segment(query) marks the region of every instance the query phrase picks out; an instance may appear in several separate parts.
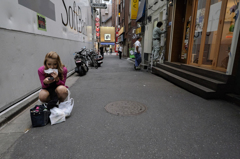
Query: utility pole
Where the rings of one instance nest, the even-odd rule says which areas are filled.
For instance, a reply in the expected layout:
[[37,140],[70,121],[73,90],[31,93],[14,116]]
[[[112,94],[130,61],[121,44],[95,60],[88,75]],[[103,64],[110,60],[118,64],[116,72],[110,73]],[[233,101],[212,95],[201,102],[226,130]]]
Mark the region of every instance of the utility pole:
[[98,49],[99,51],[99,46],[101,43],[101,33],[100,35],[101,29],[100,28],[102,23],[100,22],[102,22],[101,17],[101,8],[99,8],[99,13],[100,11],[99,16],[99,25],[100,23],[99,27],[100,31],[99,32],[99,40]]
[[93,51],[94,49],[94,35],[95,21],[95,8],[93,8],[93,10],[92,17],[93,15],[92,24],[92,39]]
[[164,46],[163,51],[160,57],[160,63],[163,63],[165,59],[165,55],[167,47],[166,48],[167,42],[167,38],[166,40],[167,36],[167,33],[168,19],[169,6],[168,6],[169,4],[169,0],[167,0],[166,8],[166,12],[165,27],[164,42]]

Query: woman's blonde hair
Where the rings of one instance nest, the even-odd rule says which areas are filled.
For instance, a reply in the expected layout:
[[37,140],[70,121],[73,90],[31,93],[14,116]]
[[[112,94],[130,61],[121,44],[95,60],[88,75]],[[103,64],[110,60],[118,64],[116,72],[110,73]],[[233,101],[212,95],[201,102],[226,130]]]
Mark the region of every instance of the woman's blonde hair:
[[47,64],[47,62],[48,58],[55,59],[57,60],[57,64],[58,74],[59,78],[62,80],[64,79],[63,74],[63,67],[64,67],[66,66],[62,64],[60,57],[56,52],[52,51],[46,54],[44,62],[45,70],[48,69]]

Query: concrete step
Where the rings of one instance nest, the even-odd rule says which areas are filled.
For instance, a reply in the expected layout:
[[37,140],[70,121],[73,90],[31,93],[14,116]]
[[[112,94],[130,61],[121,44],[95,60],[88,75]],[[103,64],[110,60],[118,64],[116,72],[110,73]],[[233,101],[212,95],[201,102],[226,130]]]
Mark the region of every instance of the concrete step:
[[196,83],[179,76],[167,71],[157,67],[153,67],[151,72],[162,77],[179,86],[189,91],[190,92],[195,94],[201,97],[206,99],[210,99],[219,98],[219,94],[215,91],[213,90]]
[[210,78],[214,79],[227,83],[232,83],[233,79],[232,76],[226,75],[225,73],[218,71],[204,68],[191,65],[184,64],[180,63],[172,62],[163,62],[167,65],[171,65],[170,66],[185,70],[191,72],[204,76]]
[[236,94],[226,94],[225,97],[226,100],[230,102],[234,103],[240,106],[240,95]]
[[161,65],[157,65],[161,68],[174,74],[189,80],[204,86],[208,88],[212,89],[216,91],[223,92],[227,91],[229,87],[224,82],[207,77],[194,73],[181,69],[168,65],[164,64],[159,64]]

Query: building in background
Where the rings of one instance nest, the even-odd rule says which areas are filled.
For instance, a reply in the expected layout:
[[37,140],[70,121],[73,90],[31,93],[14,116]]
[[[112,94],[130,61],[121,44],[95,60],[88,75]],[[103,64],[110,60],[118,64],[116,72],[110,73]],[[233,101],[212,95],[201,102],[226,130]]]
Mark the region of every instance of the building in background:
[[111,27],[113,26],[112,17],[112,13],[111,15],[112,11],[112,4],[107,4],[107,9],[101,9],[101,26]]

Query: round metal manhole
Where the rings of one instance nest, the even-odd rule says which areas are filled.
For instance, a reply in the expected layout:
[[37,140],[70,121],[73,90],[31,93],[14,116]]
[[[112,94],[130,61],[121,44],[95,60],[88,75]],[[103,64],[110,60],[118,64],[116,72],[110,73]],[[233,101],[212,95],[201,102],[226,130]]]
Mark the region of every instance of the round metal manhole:
[[147,109],[146,106],[140,103],[131,101],[116,101],[118,102],[113,102],[108,104],[108,105],[105,106],[106,111],[112,114],[117,115],[124,116],[137,115],[142,113]]

